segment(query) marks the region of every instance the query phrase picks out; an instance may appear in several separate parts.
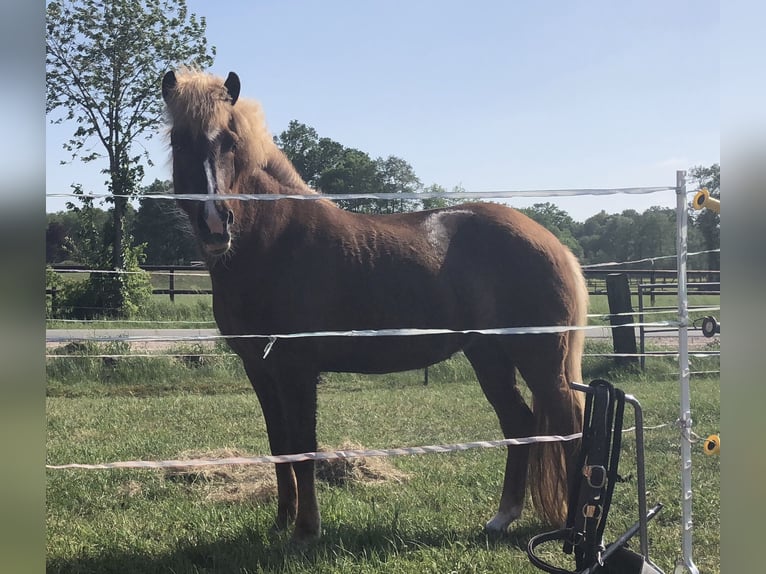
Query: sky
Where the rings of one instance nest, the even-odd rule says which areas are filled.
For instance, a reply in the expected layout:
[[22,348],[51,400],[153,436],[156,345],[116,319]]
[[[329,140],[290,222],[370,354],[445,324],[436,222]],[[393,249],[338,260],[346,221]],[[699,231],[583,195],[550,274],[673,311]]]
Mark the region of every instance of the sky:
[[[719,3],[712,1],[573,2],[569,1],[529,2],[422,0],[291,2],[187,0],[190,11],[206,18],[208,42],[218,50],[211,72],[223,77],[234,70],[242,81],[242,96],[261,101],[271,133],[279,134],[293,119],[315,128],[320,135],[366,152],[373,158],[396,156],[408,161],[424,185],[459,186],[470,192],[511,190],[674,186],[676,170],[720,162],[719,47]],[[46,193],[69,192],[72,183],[81,183],[88,192],[104,193],[103,163],[59,165],[68,158],[61,146],[75,129],[70,123],[46,128]],[[675,194],[671,191],[644,195],[512,198],[507,202],[519,208],[550,200],[580,222],[600,211],[644,210],[651,206],[675,207]],[[144,184],[171,178],[168,147],[161,137],[146,144],[156,166],[147,169]],[[46,211],[63,210],[66,199],[46,198]]]

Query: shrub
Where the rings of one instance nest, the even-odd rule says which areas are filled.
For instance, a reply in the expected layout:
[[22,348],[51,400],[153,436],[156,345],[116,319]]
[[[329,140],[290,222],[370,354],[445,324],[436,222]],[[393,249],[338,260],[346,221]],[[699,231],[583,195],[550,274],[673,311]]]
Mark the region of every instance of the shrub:
[[124,318],[135,317],[142,306],[150,300],[152,293],[149,273],[140,269],[139,265],[143,261],[145,244],[125,248],[123,257],[125,273],[92,273],[87,280],[64,286],[60,304],[57,314],[65,318],[80,319],[92,319],[97,317]]

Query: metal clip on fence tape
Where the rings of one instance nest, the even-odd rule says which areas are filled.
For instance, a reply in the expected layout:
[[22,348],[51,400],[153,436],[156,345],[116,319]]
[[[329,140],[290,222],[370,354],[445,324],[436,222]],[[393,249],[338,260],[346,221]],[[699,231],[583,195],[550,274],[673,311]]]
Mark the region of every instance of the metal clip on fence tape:
[[269,337],[269,341],[267,344],[264,349],[263,357],[261,357],[265,360],[270,352],[278,337],[272,336]]

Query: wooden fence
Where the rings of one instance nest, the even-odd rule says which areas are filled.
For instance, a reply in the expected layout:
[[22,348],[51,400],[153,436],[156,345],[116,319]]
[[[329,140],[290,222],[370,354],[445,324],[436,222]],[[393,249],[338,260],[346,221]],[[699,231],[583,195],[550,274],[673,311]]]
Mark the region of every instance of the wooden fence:
[[[639,284],[672,284],[677,282],[677,270],[667,269],[631,269],[619,266],[614,266],[607,268],[585,269],[584,273],[588,286],[588,290],[591,295],[603,295],[607,293],[606,285],[608,276],[615,273],[625,273],[628,277],[631,294],[639,295]],[[144,265],[140,267],[155,277],[167,276],[167,287],[153,287],[153,295],[168,295],[171,301],[175,301],[176,295],[190,295],[211,294],[212,290],[208,287],[201,288],[179,287],[178,283],[188,282],[181,279],[189,275],[197,275],[201,278],[207,278],[207,273],[204,265]],[[720,282],[720,270],[688,270],[687,275],[687,280],[690,290],[695,290],[695,283]],[[85,266],[59,265],[52,265],[52,269],[59,273],[86,273],[90,270]],[[55,298],[55,290],[47,289],[46,294]],[[650,296],[654,304],[654,291]]]

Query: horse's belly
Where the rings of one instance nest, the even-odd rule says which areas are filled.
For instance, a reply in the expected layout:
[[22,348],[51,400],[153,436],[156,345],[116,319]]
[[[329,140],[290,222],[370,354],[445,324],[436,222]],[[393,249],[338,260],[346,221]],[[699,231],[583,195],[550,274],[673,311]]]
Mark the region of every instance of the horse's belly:
[[350,372],[372,374],[379,374],[418,369],[446,360],[465,345],[466,339],[465,335],[443,335],[439,336],[412,336],[390,337],[386,336],[366,337],[337,337],[318,342],[316,355],[321,372]]

